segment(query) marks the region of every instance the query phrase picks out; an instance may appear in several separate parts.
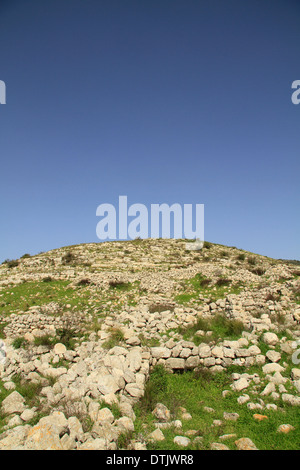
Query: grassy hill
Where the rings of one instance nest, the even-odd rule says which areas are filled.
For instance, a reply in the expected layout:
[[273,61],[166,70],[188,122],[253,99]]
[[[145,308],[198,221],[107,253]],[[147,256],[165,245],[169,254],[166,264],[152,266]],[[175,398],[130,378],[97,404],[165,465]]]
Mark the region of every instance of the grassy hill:
[[[7,447],[18,426],[24,430],[17,448],[36,448],[29,436],[40,421],[60,410],[66,420],[76,418],[83,429],[79,437],[54,436],[56,448],[151,449],[184,449],[239,448],[247,437],[258,449],[299,449],[299,393],[300,387],[296,349],[299,338],[300,304],[299,262],[273,259],[235,248],[206,242],[202,250],[194,251],[186,249],[187,240],[139,239],[132,241],[96,243],[69,246],[32,256],[26,254],[17,260],[6,260],[0,267],[0,336],[6,358],[0,369],[0,449]],[[23,400],[23,407],[7,412],[6,400],[16,390]],[[166,422],[154,414],[157,403],[165,404],[169,414]],[[278,430],[283,423],[290,426],[286,433]],[[73,385],[79,392],[70,396]],[[186,437],[179,445],[176,436]],[[66,406],[67,398],[74,406]]]

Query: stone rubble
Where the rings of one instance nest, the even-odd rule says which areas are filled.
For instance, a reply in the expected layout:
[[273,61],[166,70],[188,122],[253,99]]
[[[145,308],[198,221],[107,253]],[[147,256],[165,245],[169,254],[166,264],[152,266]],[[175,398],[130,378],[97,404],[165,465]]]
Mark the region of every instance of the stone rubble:
[[[291,291],[300,287],[288,266],[264,262],[265,276],[269,283],[254,289],[246,288],[238,294],[228,294],[214,301],[202,297],[198,305],[186,307],[176,304],[173,293],[181,292],[181,283],[199,272],[213,280],[228,273],[228,260],[219,258],[217,264],[206,262],[187,263],[190,253],[178,260],[174,254],[168,270],[162,271],[165,266],[166,249],[151,243],[139,262],[126,261],[122,244],[115,243],[113,256],[91,259],[93,268],[106,271],[90,271],[88,280],[94,293],[102,289],[107,292],[112,282],[139,282],[141,291],[147,291],[137,305],[126,305],[126,294],[123,307],[114,315],[114,306],[101,322],[98,332],[89,333],[86,340],[77,343],[73,350],[57,342],[53,348],[46,346],[35,346],[35,339],[48,335],[54,339],[58,330],[71,326],[78,332],[92,321],[94,315],[90,311],[74,312],[69,304],[65,310],[56,302],[29,307],[26,312],[18,311],[0,319],[5,337],[1,342],[0,380],[8,394],[1,404],[0,412],[5,416],[6,424],[0,438],[0,449],[115,450],[120,436],[134,431],[135,414],[133,407],[143,395],[152,367],[161,364],[172,373],[204,368],[214,372],[224,371],[231,366],[243,367],[260,366],[262,374],[235,373],[231,375],[232,384],[221,395],[239,391],[238,404],[245,406],[259,416],[261,410],[277,410],[276,402],[280,399],[292,406],[300,406],[300,368],[295,366],[287,375],[287,366],[282,359],[285,354],[291,355],[295,350],[293,344],[299,338],[300,309],[291,298]],[[0,293],[10,286],[43,279],[48,272],[57,279],[71,280],[73,286],[86,281],[86,271],[64,265],[58,272],[52,267],[61,266],[61,250],[53,250],[51,257],[44,255],[22,260],[19,271],[0,266]],[[194,336],[203,340],[199,345],[183,339],[176,329],[194,326],[199,318],[211,319],[216,315],[241,321],[245,328],[238,340],[211,340],[211,332],[200,330]],[[170,412],[163,403],[158,403],[152,412],[158,421],[155,431],[147,436],[148,441],[164,441],[163,429],[170,425],[179,430],[174,442],[180,449],[202,440],[196,430],[190,429],[188,435],[181,435],[182,420],[172,421]],[[32,384],[41,384],[40,403],[46,416],[38,419],[39,410],[29,406],[25,397],[16,391],[15,376],[23,377]],[[231,281],[260,285],[262,277],[240,266],[231,275]],[[256,450],[255,444],[247,437],[237,439],[236,434],[222,435],[219,440],[235,439],[236,449]],[[112,328],[121,329],[123,336],[121,343],[108,349],[105,346]],[[86,259],[86,249],[94,250],[94,243],[75,248],[77,259]],[[129,447],[139,450],[148,448],[146,441],[132,439]],[[30,347],[15,349],[13,339],[24,336]],[[290,331],[294,341],[280,335],[279,318],[283,319],[285,329]],[[238,414],[224,411],[223,420],[238,421]],[[293,426],[283,423],[277,432],[293,432]],[[212,449],[229,449],[224,443],[216,442],[211,444]],[[181,420],[192,419],[186,409],[182,414]],[[78,416],[84,417],[90,424],[87,430]],[[114,417],[113,406],[117,407],[121,416]],[[271,397],[274,403],[264,404],[265,397]],[[211,407],[204,406],[204,412],[215,413]],[[260,339],[265,345],[264,353],[258,345]],[[128,245],[128,257],[136,252]],[[178,246],[169,242],[170,246],[179,253]],[[256,393],[257,400],[252,402],[251,393]],[[38,422],[34,425],[28,424],[34,419]],[[157,345],[147,345],[156,340]],[[216,426],[223,422],[214,421]]]

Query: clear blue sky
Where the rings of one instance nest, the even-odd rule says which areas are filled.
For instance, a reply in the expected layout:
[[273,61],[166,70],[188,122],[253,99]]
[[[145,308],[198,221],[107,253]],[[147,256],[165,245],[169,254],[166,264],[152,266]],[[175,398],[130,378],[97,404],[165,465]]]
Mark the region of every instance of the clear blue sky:
[[0,261],[17,258],[26,253],[33,254],[71,244],[96,242],[97,206],[103,203],[117,204],[119,195],[127,195],[129,204],[186,203],[205,205],[205,240],[233,246],[277,258],[300,259],[299,187],[300,163],[300,107],[291,103],[292,81],[300,79],[300,2],[296,0],[45,0],[0,0],[0,78],[7,86],[7,105],[0,105],[0,147],[1,169],[0,194],[1,227],[0,236]]

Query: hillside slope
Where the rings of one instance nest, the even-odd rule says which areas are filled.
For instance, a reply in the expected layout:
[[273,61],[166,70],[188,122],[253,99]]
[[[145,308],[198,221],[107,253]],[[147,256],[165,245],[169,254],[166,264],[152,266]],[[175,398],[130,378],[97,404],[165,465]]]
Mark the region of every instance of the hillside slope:
[[[295,448],[300,429],[294,425],[299,419],[299,403],[300,377],[296,344],[300,337],[300,272],[297,265],[281,260],[275,260],[231,247],[206,243],[201,251],[188,251],[184,240],[149,240],[118,242],[94,243],[61,248],[34,256],[24,255],[20,260],[8,261],[0,265],[0,335],[2,339],[0,371],[0,448],[52,449],[181,448],[211,448],[226,445],[218,441],[224,426],[212,435],[206,425],[212,418],[208,415],[204,421],[196,409],[190,421],[182,417],[182,402],[168,409],[164,418],[155,407],[155,398],[169,401],[171,386],[184,388],[190,377],[213,375],[212,388],[217,377],[226,377],[232,400],[227,407],[237,406],[248,412],[257,409],[272,410],[272,416],[265,416],[274,434],[283,418],[278,410],[288,414],[294,438],[285,441],[275,438],[277,448]],[[161,375],[163,395],[150,395],[151,381],[161,366],[170,373]],[[225,392],[218,387],[219,413],[226,410]],[[238,448],[243,445],[245,436],[233,433],[236,439],[228,448]],[[260,394],[259,402],[253,401],[250,391],[255,395]],[[249,435],[257,435],[250,422]],[[268,448],[269,444],[262,439],[260,447]],[[240,399],[244,389],[248,397]]]

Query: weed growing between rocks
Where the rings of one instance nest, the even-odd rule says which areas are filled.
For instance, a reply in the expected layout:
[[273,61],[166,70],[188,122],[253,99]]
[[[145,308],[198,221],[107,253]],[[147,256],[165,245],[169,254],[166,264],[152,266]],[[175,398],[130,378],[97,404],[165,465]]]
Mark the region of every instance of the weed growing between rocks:
[[185,240],[139,240],[134,242],[120,242],[79,245],[21,258],[16,266],[10,268],[6,262],[0,266],[0,370],[0,448],[36,448],[113,450],[118,449],[237,449],[242,448],[295,449],[299,447],[299,406],[300,376],[299,367],[291,360],[295,357],[300,324],[299,273],[295,264],[271,259],[234,248],[209,243],[199,252],[185,250]]
[[186,304],[192,301],[196,301],[202,297],[206,297],[213,301],[224,298],[225,295],[230,294],[238,294],[242,289],[242,282],[237,282],[233,284],[230,279],[220,277],[214,282],[210,279],[208,279],[204,274],[198,273],[192,278],[184,282],[183,287],[184,293],[179,294],[175,297],[175,301],[181,304]]
[[242,322],[238,320],[231,320],[221,315],[216,315],[215,317],[207,319],[203,318],[198,318],[197,322],[193,325],[188,327],[182,327],[178,328],[178,332],[182,335],[184,339],[193,341],[197,346],[201,343],[206,342],[216,341],[220,338],[227,339],[237,339],[245,328]]
[[[229,374],[223,373],[212,373],[203,368],[181,374],[169,374],[161,368],[155,367],[150,377],[143,399],[135,406],[134,410],[137,417],[135,423],[136,433],[141,432],[149,436],[149,449],[157,450],[170,449],[178,450],[178,445],[173,441],[178,436],[188,437],[184,449],[205,450],[225,447],[232,450],[237,449],[236,440],[243,438],[249,438],[261,450],[265,449],[276,450],[280,449],[285,450],[298,448],[300,435],[299,424],[299,410],[285,403],[281,402],[278,410],[269,409],[262,414],[248,406],[239,398],[247,395],[232,391],[230,387],[231,382]],[[157,403],[163,404],[170,412],[170,418],[164,421],[157,418],[154,411]],[[288,435],[278,430],[283,423],[288,423],[294,429]],[[157,428],[163,433],[158,438]]]

